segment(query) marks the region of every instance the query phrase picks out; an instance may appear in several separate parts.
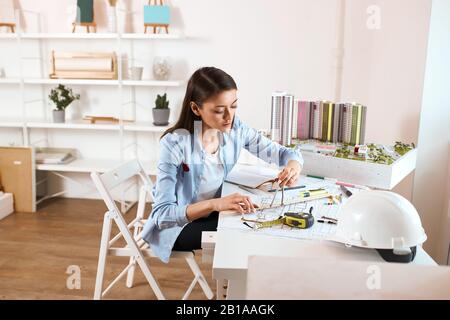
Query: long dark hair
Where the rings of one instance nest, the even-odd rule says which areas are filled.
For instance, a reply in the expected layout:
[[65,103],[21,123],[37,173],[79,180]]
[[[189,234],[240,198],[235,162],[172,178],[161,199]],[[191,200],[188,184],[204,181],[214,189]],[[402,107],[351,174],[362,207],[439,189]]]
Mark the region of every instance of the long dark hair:
[[194,121],[201,121],[201,117],[194,114],[191,108],[191,102],[193,102],[200,107],[202,107],[203,103],[210,98],[224,91],[235,89],[237,89],[237,86],[233,78],[228,74],[222,70],[214,67],[203,67],[194,72],[188,82],[180,116],[175,125],[165,131],[161,137],[164,137],[166,134],[171,133],[178,129],[187,129],[192,135],[194,131]]

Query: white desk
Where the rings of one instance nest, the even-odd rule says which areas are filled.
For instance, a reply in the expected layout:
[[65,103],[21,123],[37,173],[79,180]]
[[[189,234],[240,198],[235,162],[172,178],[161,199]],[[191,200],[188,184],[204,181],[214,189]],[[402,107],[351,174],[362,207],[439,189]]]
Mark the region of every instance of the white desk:
[[371,300],[376,299],[393,300],[450,300],[450,267],[396,263],[380,263],[344,260],[318,259],[309,259],[290,257],[250,256],[248,266],[248,275],[246,291],[246,299],[255,300],[300,300],[325,300],[336,299],[353,300],[358,299]]
[[[218,281],[218,286],[217,299],[223,298],[222,284],[224,280],[228,280],[228,286],[227,299],[244,299],[246,292],[248,261],[249,256],[256,255],[260,255],[280,257],[299,257],[307,259],[322,258],[380,262],[384,261],[376,250],[372,250],[353,247],[349,248],[341,244],[328,241],[306,240],[273,237],[230,229],[219,229],[217,233],[216,245],[214,250],[213,271],[213,278]],[[413,263],[424,265],[436,265],[432,258],[419,246]],[[244,193],[244,191],[238,187],[228,183],[224,183],[222,194],[224,196],[235,192]],[[220,220],[224,213],[220,213],[219,220]],[[240,215],[235,217],[239,219]]]

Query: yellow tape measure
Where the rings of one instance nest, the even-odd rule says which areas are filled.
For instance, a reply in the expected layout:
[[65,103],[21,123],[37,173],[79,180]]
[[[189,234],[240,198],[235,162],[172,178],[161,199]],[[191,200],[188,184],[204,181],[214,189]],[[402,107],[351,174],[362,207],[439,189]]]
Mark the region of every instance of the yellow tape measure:
[[294,212],[288,212],[283,215],[277,219],[269,221],[259,222],[255,222],[255,228],[257,229],[270,227],[283,224],[286,225],[297,228],[304,229],[310,228],[314,223],[314,218],[312,214],[307,212],[296,213]]

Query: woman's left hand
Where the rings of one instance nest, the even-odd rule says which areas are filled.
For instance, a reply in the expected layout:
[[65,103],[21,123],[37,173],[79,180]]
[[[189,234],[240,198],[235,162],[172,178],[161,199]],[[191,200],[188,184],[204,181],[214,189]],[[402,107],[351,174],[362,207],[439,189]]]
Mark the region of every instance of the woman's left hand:
[[288,187],[296,185],[297,182],[299,178],[301,171],[301,167],[299,162],[294,160],[290,160],[287,165],[278,175],[278,183],[281,187],[288,186]]

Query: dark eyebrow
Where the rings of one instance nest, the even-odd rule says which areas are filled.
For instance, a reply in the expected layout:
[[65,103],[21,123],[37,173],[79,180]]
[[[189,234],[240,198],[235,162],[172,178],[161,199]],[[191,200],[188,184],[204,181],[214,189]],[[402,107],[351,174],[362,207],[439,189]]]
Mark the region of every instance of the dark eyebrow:
[[[224,105],[219,105],[215,106],[215,108],[223,108],[227,106]],[[237,103],[237,99],[232,103],[233,105],[236,101]]]

